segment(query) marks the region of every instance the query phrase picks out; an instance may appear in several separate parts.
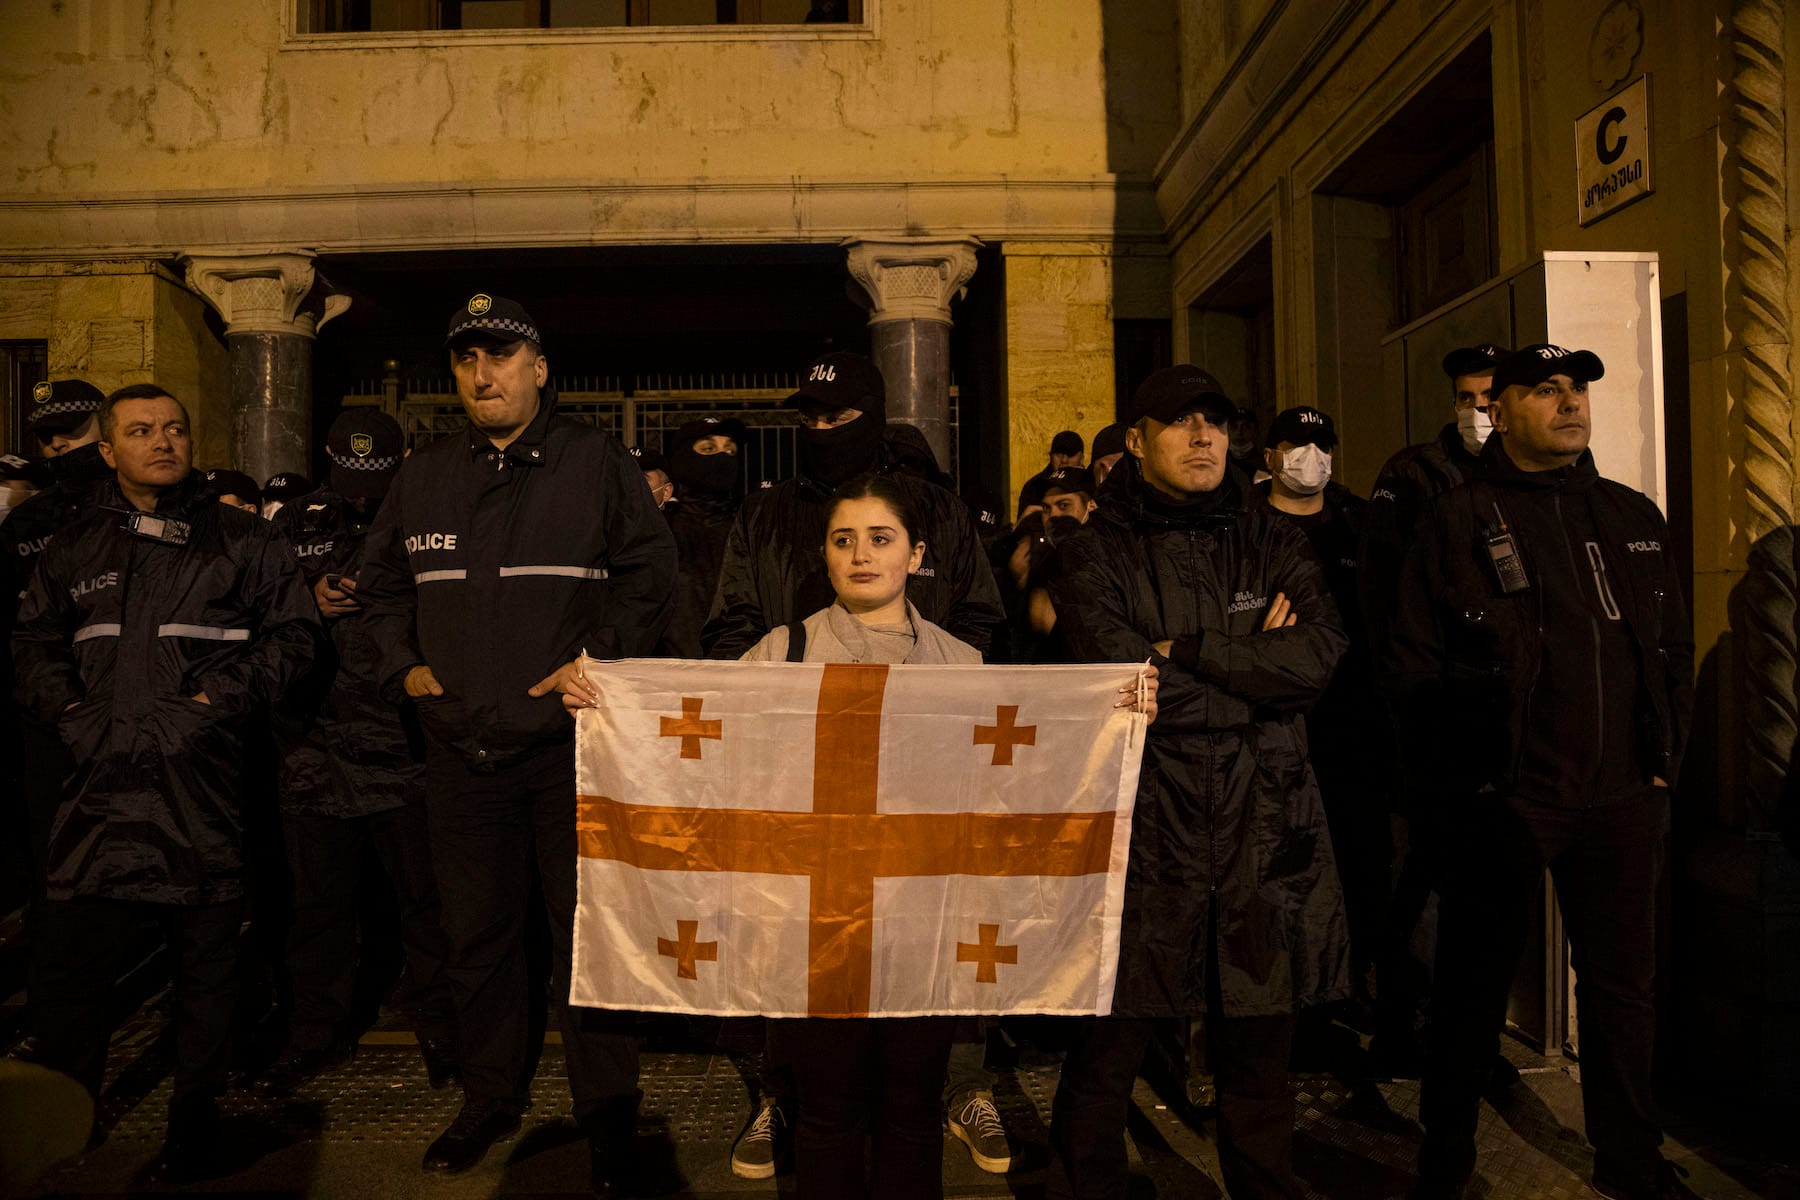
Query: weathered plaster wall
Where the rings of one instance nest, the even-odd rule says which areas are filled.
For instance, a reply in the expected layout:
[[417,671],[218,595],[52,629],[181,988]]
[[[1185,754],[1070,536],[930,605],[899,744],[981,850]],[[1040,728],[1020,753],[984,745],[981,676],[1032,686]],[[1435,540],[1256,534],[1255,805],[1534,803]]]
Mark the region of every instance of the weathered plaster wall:
[[[87,0],[23,6],[8,19],[9,52],[0,73],[0,190],[14,195],[381,186],[450,181],[672,180],[795,176],[903,180],[921,176],[1082,175],[1109,171],[1101,5],[1095,0],[985,0],[979,4],[878,0],[879,38],[794,30],[728,40],[544,37],[523,43],[478,36],[453,44],[354,46],[283,42],[283,0]],[[1167,139],[1147,130],[1137,167],[1146,170]]]

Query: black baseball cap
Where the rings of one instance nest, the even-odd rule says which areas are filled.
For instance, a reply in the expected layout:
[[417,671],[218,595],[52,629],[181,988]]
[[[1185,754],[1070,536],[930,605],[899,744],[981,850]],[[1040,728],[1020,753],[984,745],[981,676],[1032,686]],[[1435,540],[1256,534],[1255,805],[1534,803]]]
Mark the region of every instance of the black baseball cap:
[[1202,368],[1189,364],[1180,364],[1158,370],[1145,379],[1134,392],[1126,424],[1134,424],[1146,416],[1163,423],[1170,423],[1185,412],[1195,410],[1205,413],[1214,424],[1222,424],[1237,415],[1237,410],[1216,378]]
[[704,416],[687,422],[680,426],[673,438],[665,443],[665,452],[677,446],[691,448],[693,443],[702,438],[714,436],[726,436],[741,444],[746,440],[747,430],[743,422],[731,417]]
[[1520,385],[1530,387],[1558,374],[1582,381],[1603,379],[1604,366],[1599,357],[1590,350],[1571,350],[1548,344],[1534,344],[1515,351],[1503,358],[1496,368],[1492,382],[1492,394],[1498,398],[1507,387]]
[[1104,427],[1093,437],[1091,459],[1096,460],[1115,454],[1125,453],[1125,436],[1126,426],[1116,423]]
[[25,423],[27,431],[42,438],[53,434],[73,432],[99,412],[105,400],[104,394],[95,386],[83,380],[71,378],[57,381],[39,381],[32,389],[33,406],[28,412]]
[[205,490],[215,498],[231,495],[241,500],[260,505],[264,492],[247,473],[229,469],[217,469],[204,472]]
[[664,455],[658,451],[638,446],[628,447],[629,453],[637,460],[640,470],[646,473],[654,470],[668,473],[668,462]]
[[525,338],[542,347],[543,340],[536,322],[519,302],[478,291],[451,315],[444,345],[451,348],[460,338],[482,333],[508,343]]
[[308,478],[299,472],[288,471],[275,473],[265,482],[262,488],[263,497],[267,500],[285,502],[313,491],[314,487]]
[[799,388],[786,399],[786,406],[794,408],[811,406],[830,410],[853,408],[865,412],[886,413],[885,382],[879,370],[869,357],[850,351],[836,351],[815,359],[803,374]]
[[1050,447],[1050,454],[1073,455],[1081,455],[1084,450],[1084,443],[1080,434],[1072,430],[1059,431],[1053,438]]
[[405,439],[400,425],[386,413],[372,406],[354,406],[345,409],[335,418],[328,432],[326,442],[331,488],[338,494],[353,498],[383,496],[405,457]]
[[1097,490],[1092,473],[1089,469],[1081,467],[1063,467],[1049,473],[1044,477],[1044,489],[1043,493],[1046,499],[1051,492],[1084,493],[1091,498]]
[[1453,381],[1460,376],[1483,374],[1494,371],[1500,361],[1512,353],[1506,347],[1485,343],[1451,350],[1443,357],[1441,365],[1447,377]]
[[1309,406],[1297,406],[1280,411],[1270,423],[1264,439],[1264,448],[1270,448],[1284,442],[1294,445],[1312,444],[1328,452],[1334,449],[1338,441],[1333,420],[1328,414]]

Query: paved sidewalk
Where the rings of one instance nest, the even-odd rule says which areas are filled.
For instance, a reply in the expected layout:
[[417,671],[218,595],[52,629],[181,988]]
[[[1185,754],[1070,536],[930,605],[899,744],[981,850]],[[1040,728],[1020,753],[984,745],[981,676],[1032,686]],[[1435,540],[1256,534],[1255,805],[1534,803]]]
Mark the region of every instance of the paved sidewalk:
[[[537,1075],[536,1102],[520,1135],[496,1148],[483,1165],[459,1178],[426,1177],[416,1165],[424,1147],[457,1110],[458,1093],[429,1091],[415,1049],[393,1034],[375,1033],[352,1064],[328,1074],[288,1101],[264,1102],[233,1092],[225,1106],[225,1130],[235,1173],[188,1191],[243,1196],[471,1200],[490,1197],[572,1197],[584,1195],[585,1147],[559,1112],[566,1102],[560,1050],[548,1045]],[[730,1145],[750,1112],[749,1089],[757,1068],[753,1036],[716,1039],[711,1050],[646,1052],[641,1137],[647,1152],[672,1152],[693,1198],[794,1195],[791,1174],[758,1183],[734,1178],[728,1168]],[[1327,1077],[1296,1077],[1299,1169],[1311,1195],[1357,1200],[1404,1195],[1418,1141],[1416,1082],[1400,1081],[1349,1086]],[[1514,1044],[1508,1051],[1522,1070],[1521,1083],[1482,1114],[1479,1195],[1501,1200],[1517,1197],[1582,1198],[1592,1157],[1580,1133],[1580,1089],[1571,1064],[1536,1058]],[[112,1125],[103,1143],[45,1181],[38,1195],[107,1196],[144,1193],[139,1177],[157,1149],[168,1095],[167,1046],[155,1021],[137,1021],[121,1035],[103,1117]],[[1170,1102],[1140,1080],[1129,1127],[1134,1197],[1206,1198],[1221,1195],[1211,1121]],[[1025,1145],[1025,1160],[1009,1177],[977,1171],[961,1144],[946,1138],[943,1163],[948,1197],[1036,1197],[1043,1192],[1045,1127],[1057,1072],[1052,1065],[1005,1072],[997,1098],[1008,1125]],[[1692,1133],[1671,1138],[1667,1154],[1690,1171],[1689,1185],[1714,1200],[1800,1196],[1793,1142],[1786,1161],[1745,1148],[1743,1137],[1717,1142]]]

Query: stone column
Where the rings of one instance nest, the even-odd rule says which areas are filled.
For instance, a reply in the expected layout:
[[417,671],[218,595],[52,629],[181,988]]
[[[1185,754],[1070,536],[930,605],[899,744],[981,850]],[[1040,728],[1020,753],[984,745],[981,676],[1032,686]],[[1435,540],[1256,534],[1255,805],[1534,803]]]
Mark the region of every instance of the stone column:
[[333,292],[316,273],[310,253],[293,252],[246,256],[188,256],[185,261],[188,286],[207,300],[226,322],[232,414],[232,464],[260,482],[281,471],[311,471],[310,439],[313,413],[312,378],[312,343],[320,326],[349,307],[350,297]]
[[888,421],[913,424],[924,433],[943,471],[951,471],[948,410],[950,305],[976,270],[975,252],[982,244],[974,237],[945,240],[918,238],[883,240],[847,239],[847,266],[870,312],[872,356],[886,383]]

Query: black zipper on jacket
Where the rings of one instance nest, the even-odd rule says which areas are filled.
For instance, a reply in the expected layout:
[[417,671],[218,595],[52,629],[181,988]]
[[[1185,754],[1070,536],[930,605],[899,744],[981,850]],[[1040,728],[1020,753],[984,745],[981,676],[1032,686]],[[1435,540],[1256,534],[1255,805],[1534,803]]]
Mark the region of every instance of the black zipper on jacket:
[[[1591,610],[1587,610],[1591,637],[1595,687],[1595,746],[1593,776],[1588,782],[1598,784],[1604,760],[1606,720],[1605,705],[1605,684],[1601,648],[1601,633],[1597,619]],[[1579,593],[1582,582],[1581,569],[1573,550],[1560,501],[1560,494],[1552,497],[1558,527],[1572,573],[1572,579]],[[1589,799],[1593,803],[1593,793],[1590,788]]]

